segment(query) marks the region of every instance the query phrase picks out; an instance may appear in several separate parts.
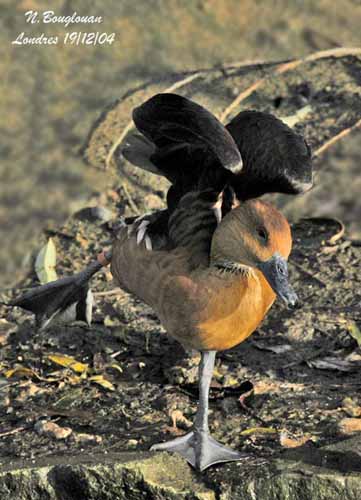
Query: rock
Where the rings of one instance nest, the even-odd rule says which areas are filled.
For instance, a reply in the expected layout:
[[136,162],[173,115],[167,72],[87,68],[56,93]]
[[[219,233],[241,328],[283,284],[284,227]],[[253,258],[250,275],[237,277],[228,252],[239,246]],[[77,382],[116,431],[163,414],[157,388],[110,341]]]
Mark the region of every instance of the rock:
[[237,463],[214,467],[202,474],[197,474],[179,457],[166,453],[109,453],[105,455],[84,455],[56,458],[50,457],[36,463],[14,462],[0,468],[0,500],[18,500],[33,499],[100,500],[104,499],[121,500],[174,500],[178,499],[197,500],[264,500],[343,500],[347,498],[361,498],[361,437],[355,437],[321,449],[310,443],[295,449],[284,451],[276,460],[268,461],[250,456]]
[[[361,498],[361,437],[356,437],[320,449],[310,442],[301,447],[283,452],[278,459],[267,463],[256,461],[241,462],[218,469],[215,473],[211,473],[212,479],[217,486],[217,493],[222,500],[341,500],[347,498]],[[209,478],[206,484],[211,485]]]
[[183,460],[177,457],[163,453],[153,455],[147,454],[120,453],[97,457],[89,456],[66,457],[61,460],[57,460],[50,458],[43,462],[35,465],[16,463],[10,465],[0,471],[0,500],[23,500],[27,499],[38,500],[42,499],[53,500],[65,499],[70,500],[100,500],[104,499],[121,500],[139,500],[143,499],[174,500],[179,498],[193,500],[215,500],[217,495],[200,481]]

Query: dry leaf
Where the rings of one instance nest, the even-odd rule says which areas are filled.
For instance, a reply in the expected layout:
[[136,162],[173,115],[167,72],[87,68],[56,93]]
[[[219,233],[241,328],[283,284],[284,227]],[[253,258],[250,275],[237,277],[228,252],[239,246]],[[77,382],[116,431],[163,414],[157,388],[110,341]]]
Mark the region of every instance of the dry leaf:
[[105,379],[103,375],[96,375],[89,378],[89,381],[93,382],[101,386],[106,389],[114,391],[115,389],[114,385],[109,381],[110,380]]
[[240,435],[245,436],[257,434],[276,434],[277,432],[277,430],[271,427],[254,427],[246,429],[240,433]]
[[346,372],[354,371],[357,367],[355,364],[349,361],[336,358],[331,356],[317,359],[311,361],[307,361],[307,365],[312,368],[315,368],[323,370],[332,370]]
[[322,254],[329,255],[335,253],[339,251],[339,248],[336,246],[324,246],[323,248],[322,246],[320,250]]
[[283,432],[281,432],[280,437],[280,445],[286,448],[294,448],[299,447],[305,444],[306,442],[315,440],[315,437],[308,435],[300,436],[302,437],[292,438],[288,437],[287,433]]
[[123,369],[116,363],[111,363],[113,364],[109,365],[109,369],[110,368],[117,370],[121,375],[123,373]]
[[[70,384],[71,385],[78,385],[82,380],[82,378],[77,375],[73,374],[75,375],[73,375],[66,377],[66,383]],[[86,373],[85,371],[84,373]]]
[[359,418],[345,418],[340,421],[338,425],[341,432],[345,434],[351,434],[357,432],[361,432],[361,419]]
[[47,390],[43,388],[38,386],[35,384],[29,381],[29,385],[19,392],[18,396],[15,398],[17,402],[18,401],[23,402],[28,398],[35,395],[36,394],[47,392]]
[[8,370],[4,372],[4,374],[6,378],[11,378],[15,376],[20,377],[27,377],[31,378],[33,377],[37,377],[37,375],[35,371],[29,368],[24,367],[20,365]]
[[312,111],[312,109],[311,105],[307,105],[297,110],[295,114],[284,117],[279,118],[291,128],[293,127],[299,122],[305,119],[305,117],[309,115]]
[[35,424],[34,428],[38,434],[43,435],[60,440],[61,439],[66,439],[72,433],[72,429],[68,427],[61,427],[55,423],[50,421],[46,421],[40,420]]
[[45,284],[49,282],[57,280],[57,275],[55,270],[56,262],[56,249],[52,238],[49,238],[48,242],[41,249],[38,254],[36,258],[35,265],[35,270],[41,284]]
[[361,406],[358,405],[358,403],[351,399],[353,398],[347,397],[342,401],[343,407],[342,409],[350,416],[353,417],[360,417],[361,415]]
[[358,347],[361,347],[361,332],[356,323],[357,322],[351,321],[349,321],[347,325],[347,328],[351,336],[357,341]]
[[288,344],[270,345],[260,341],[253,341],[252,344],[259,349],[262,350],[273,352],[277,354],[281,354],[286,352],[292,350],[292,346]]
[[191,428],[193,424],[190,420],[186,418],[182,412],[182,411],[178,410],[174,410],[170,412],[170,416],[172,421],[173,428],[178,428],[182,429],[187,430]]
[[345,357],[346,360],[352,362],[358,363],[360,366],[361,362],[361,355],[359,352],[353,351]]
[[269,394],[278,393],[287,391],[298,392],[303,392],[305,389],[305,385],[301,383],[293,383],[274,381],[265,380],[263,381],[257,381],[254,388],[254,395]]
[[84,363],[79,362],[72,357],[64,355],[48,355],[48,359],[57,364],[64,367],[69,368],[78,373],[82,374],[88,370],[88,365]]
[[42,381],[49,382],[57,382],[62,379],[60,378],[62,377],[43,377],[38,374],[35,370],[25,367],[21,365],[17,365],[13,368],[9,369],[4,372],[4,374],[6,378],[10,378],[15,376],[20,377],[24,377],[35,378]]
[[83,444],[100,444],[102,441],[102,437],[98,435],[89,434],[85,433],[77,433],[72,435],[76,443],[77,442]]

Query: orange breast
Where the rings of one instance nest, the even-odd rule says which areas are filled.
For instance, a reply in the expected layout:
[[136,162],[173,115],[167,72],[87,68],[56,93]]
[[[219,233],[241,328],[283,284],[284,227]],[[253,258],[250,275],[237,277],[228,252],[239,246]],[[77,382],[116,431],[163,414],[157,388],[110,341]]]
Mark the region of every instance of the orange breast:
[[179,249],[173,252],[157,251],[149,252],[135,243],[135,238],[128,238],[124,232],[123,238],[116,241],[113,247],[112,273],[122,287],[131,292],[147,303],[154,309],[166,330],[187,348],[203,350],[222,350],[230,348],[245,340],[257,327],[262,320],[275,299],[275,295],[261,273],[256,270],[248,276],[219,275],[207,267],[191,273],[188,266],[189,259],[186,250]]
[[205,311],[203,311],[202,319],[198,325],[199,344],[201,349],[210,350],[222,350],[234,347],[247,338],[258,326],[265,316],[275,299],[275,295],[263,276],[260,272],[256,271],[248,276],[239,277],[235,277],[225,286],[219,289],[212,297]]

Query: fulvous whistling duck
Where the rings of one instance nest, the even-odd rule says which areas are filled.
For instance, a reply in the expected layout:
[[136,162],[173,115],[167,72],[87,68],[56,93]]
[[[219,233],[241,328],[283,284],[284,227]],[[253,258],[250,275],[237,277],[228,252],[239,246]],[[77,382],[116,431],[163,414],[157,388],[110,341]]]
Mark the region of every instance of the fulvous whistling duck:
[[12,303],[35,312],[39,322],[43,325],[87,296],[89,277],[110,261],[113,276],[122,288],[134,294],[152,307],[169,334],[186,347],[199,350],[201,354],[199,369],[199,404],[192,431],[172,441],[152,446],[152,450],[165,450],[179,453],[199,471],[215,463],[238,460],[241,454],[222,445],[210,436],[208,424],[208,395],[217,351],[232,348],[252,334],[264,318],[277,296],[290,306],[296,305],[297,297],[288,281],[287,261],[292,245],[290,226],[284,216],[274,206],[257,198],[266,192],[301,193],[312,187],[312,170],[310,150],[304,140],[272,115],[253,111],[242,112],[225,127],[212,114],[196,103],[175,94],[158,94],[133,111],[135,126],[141,134],[130,134],[121,148],[122,154],[135,165],[168,178],[172,184],[167,195],[167,208],[123,225],[116,237],[111,251],[103,254],[81,273],[32,290]]

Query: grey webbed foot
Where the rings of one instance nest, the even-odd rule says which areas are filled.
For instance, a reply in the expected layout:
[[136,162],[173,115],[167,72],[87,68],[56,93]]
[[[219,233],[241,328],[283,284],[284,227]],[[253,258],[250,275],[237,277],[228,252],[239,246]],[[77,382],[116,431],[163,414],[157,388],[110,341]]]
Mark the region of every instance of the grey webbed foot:
[[214,464],[240,460],[244,458],[244,454],[228,448],[217,441],[207,432],[193,430],[185,435],[170,441],[163,443],[156,444],[151,447],[151,451],[165,451],[178,453],[192,465],[197,470],[202,471]]
[[201,354],[201,360],[199,366],[199,403],[192,431],[185,435],[169,442],[153,445],[150,450],[161,450],[178,453],[184,458],[194,467],[198,470],[202,471],[214,464],[225,462],[234,461],[242,459],[244,455],[236,451],[226,447],[212,438],[209,432],[208,419],[208,404],[209,390],[214,366],[216,351],[203,351]]
[[93,275],[110,262],[111,258],[111,251],[105,253],[103,252],[97,256],[97,260],[92,262],[82,271],[72,276],[62,278],[52,282],[31,289],[21,296],[11,301],[8,305],[14,307],[19,307],[29,311],[35,314],[37,328],[44,329],[54,320],[59,320],[62,322],[69,322],[77,320],[84,321],[90,326],[92,318],[93,296],[89,287],[89,281]]

